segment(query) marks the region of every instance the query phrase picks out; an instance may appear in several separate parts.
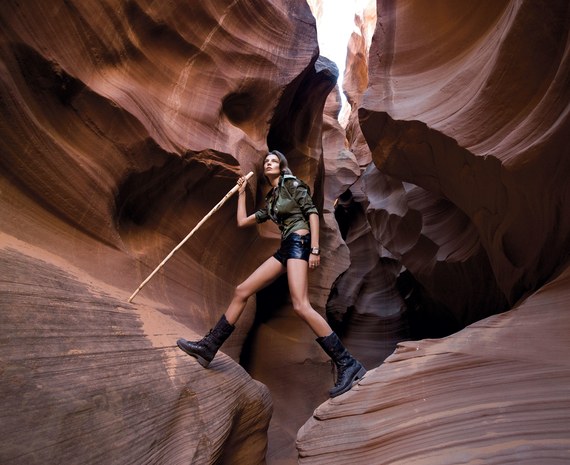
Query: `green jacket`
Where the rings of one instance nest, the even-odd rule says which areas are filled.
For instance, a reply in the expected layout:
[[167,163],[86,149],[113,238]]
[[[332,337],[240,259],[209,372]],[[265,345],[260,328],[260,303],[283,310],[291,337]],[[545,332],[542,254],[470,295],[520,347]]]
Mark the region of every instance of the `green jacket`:
[[269,191],[265,198],[265,206],[255,212],[256,222],[261,223],[271,219],[278,225],[282,235],[283,240],[292,232],[302,229],[306,229],[310,230],[309,219],[309,215],[318,213],[310,194],[310,190],[308,186],[294,176],[286,174],[281,177],[278,186]]

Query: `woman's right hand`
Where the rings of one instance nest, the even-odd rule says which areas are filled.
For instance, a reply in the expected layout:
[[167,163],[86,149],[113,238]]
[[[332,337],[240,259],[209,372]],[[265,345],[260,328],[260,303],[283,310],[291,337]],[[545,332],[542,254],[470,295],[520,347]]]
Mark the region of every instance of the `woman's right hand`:
[[244,176],[238,179],[237,183],[239,186],[239,191],[238,189],[239,194],[241,194],[246,191],[245,190],[248,182],[246,177]]

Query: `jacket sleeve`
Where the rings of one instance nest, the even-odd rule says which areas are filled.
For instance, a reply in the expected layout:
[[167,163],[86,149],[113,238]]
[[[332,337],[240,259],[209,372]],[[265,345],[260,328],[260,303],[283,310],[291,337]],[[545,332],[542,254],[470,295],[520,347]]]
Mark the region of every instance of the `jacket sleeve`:
[[268,193],[265,198],[265,202],[264,206],[255,212],[255,220],[259,223],[264,223],[269,219],[271,218],[268,211],[267,212],[267,207],[268,203],[267,202],[269,195]]
[[267,205],[264,206],[266,207],[258,209],[255,213],[255,218],[257,223],[263,223],[267,221],[270,217],[267,211]]

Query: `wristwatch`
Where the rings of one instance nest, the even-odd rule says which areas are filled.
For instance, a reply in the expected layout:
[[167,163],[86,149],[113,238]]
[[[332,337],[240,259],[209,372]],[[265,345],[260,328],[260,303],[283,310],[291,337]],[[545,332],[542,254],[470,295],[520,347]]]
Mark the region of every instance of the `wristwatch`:
[[319,256],[320,254],[320,248],[318,247],[313,247],[312,246],[310,254],[311,252],[311,254]]

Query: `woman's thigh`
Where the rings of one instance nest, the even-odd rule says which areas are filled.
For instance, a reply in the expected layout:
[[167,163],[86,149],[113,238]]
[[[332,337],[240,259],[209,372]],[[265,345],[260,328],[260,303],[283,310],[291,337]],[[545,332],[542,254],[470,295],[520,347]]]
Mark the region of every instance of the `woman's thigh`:
[[264,262],[243,282],[238,287],[239,292],[250,296],[267,286],[287,270],[278,260],[273,257],[270,257]]
[[294,307],[295,306],[308,302],[308,262],[302,259],[289,259],[287,262],[287,271],[289,288]]

